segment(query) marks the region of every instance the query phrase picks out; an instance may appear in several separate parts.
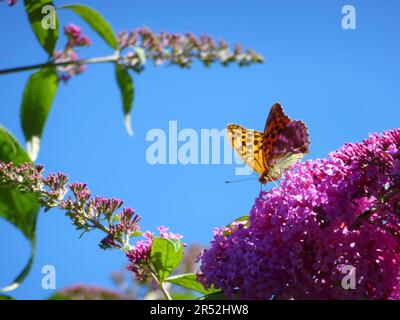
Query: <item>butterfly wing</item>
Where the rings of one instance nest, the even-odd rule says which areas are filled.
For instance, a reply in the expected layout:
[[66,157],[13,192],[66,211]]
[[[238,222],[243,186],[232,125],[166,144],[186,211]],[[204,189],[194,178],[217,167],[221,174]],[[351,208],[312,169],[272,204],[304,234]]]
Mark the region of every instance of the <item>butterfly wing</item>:
[[291,120],[284,112],[282,107],[279,103],[275,103],[271,108],[270,112],[268,116],[264,130],[263,139],[263,148],[262,146],[264,166],[269,167],[270,158],[273,147],[275,143],[278,139],[280,133]]
[[301,121],[292,121],[288,124],[280,132],[277,139],[273,145],[268,164],[269,170],[269,176],[274,180],[279,179],[288,168],[299,160],[307,153],[309,153],[309,144],[310,144],[308,131],[306,125]]
[[227,125],[227,132],[228,138],[233,148],[238,154],[244,162],[248,165],[256,172],[260,174],[264,172],[266,168],[264,164],[262,147],[263,145],[263,135],[260,131],[249,130],[238,125],[232,124]]
[[232,124],[228,125],[228,138],[235,150],[247,165],[266,179],[262,183],[279,179],[290,166],[300,160],[305,154],[309,152],[309,137],[306,125],[300,121],[291,121],[289,117],[285,114],[280,104],[275,102],[270,111],[263,133],[257,131],[249,130],[237,125]]
[[271,108],[264,128],[264,134],[268,134],[271,133],[271,132],[274,127],[274,125],[279,124],[284,127],[286,124],[290,122],[290,118],[285,114],[282,107],[280,103],[276,102]]
[[277,158],[274,159],[274,165],[271,166],[268,174],[271,180],[271,181],[275,181],[281,178],[282,176],[288,168],[299,161],[303,158],[304,154],[298,153],[296,154],[291,154],[285,157],[281,157]]

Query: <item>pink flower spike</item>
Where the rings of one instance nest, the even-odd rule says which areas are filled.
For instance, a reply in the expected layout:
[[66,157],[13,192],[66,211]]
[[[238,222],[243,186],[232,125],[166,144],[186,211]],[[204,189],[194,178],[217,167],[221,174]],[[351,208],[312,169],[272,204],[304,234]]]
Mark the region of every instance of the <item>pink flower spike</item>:
[[[214,231],[214,237],[209,248],[203,251],[198,279],[207,287],[213,285],[230,297],[238,295],[243,299],[320,299],[400,299],[400,173],[400,155],[397,151],[400,147],[400,128],[379,134],[374,134],[362,142],[347,144],[337,151],[330,154],[327,159],[318,159],[297,164],[292,171],[287,171],[278,188],[273,188],[267,192],[261,192],[250,212],[248,225],[242,225],[231,233],[224,227]],[[355,289],[347,290],[340,285],[345,274],[341,271],[346,265],[355,268],[357,283]]]

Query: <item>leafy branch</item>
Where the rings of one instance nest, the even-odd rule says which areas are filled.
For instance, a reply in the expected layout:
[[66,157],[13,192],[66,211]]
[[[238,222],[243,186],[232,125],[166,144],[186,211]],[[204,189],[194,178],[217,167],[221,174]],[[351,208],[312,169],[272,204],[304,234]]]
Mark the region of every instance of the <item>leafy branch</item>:
[[[116,248],[122,250],[132,263],[131,269],[138,277],[147,276],[152,277],[164,293],[165,297],[169,298],[165,288],[165,283],[169,282],[207,294],[211,290],[206,290],[196,279],[195,274],[185,274],[177,276],[170,276],[176,262],[182,257],[183,245],[175,235],[161,228],[159,237],[139,231],[138,223],[140,219],[130,208],[124,208],[118,213],[114,212],[123,205],[116,199],[107,199],[100,197],[91,198],[85,184],[72,184],[67,188],[67,177],[61,174],[50,175],[44,179],[41,165],[34,167],[32,163],[38,156],[45,125],[60,83],[68,81],[74,76],[85,72],[86,66],[101,63],[114,63],[116,81],[121,93],[124,122],[129,135],[133,135],[131,124],[131,114],[135,93],[135,88],[132,73],[138,74],[144,71],[147,63],[151,60],[155,66],[172,65],[182,68],[190,68],[196,60],[208,67],[218,62],[225,66],[236,64],[241,67],[263,62],[263,57],[252,49],[244,50],[240,44],[229,46],[224,40],[216,41],[212,36],[161,32],[157,34],[146,28],[140,28],[130,32],[123,31],[116,35],[110,25],[99,12],[89,7],[78,4],[69,4],[56,9],[53,0],[24,0],[23,3],[31,28],[39,43],[46,53],[45,62],[30,65],[13,67],[0,70],[0,76],[18,72],[36,70],[29,78],[26,84],[20,110],[22,127],[27,147],[27,153],[13,136],[6,128],[0,127],[0,215],[18,227],[31,243],[31,256],[26,266],[12,284],[0,291],[10,291],[18,287],[30,271],[35,251],[35,232],[37,215],[41,206],[48,210],[55,207],[65,210],[75,226],[83,233],[98,229],[107,234],[101,244],[102,249]],[[71,10],[87,23],[93,30],[112,49],[108,56],[81,58],[76,51],[93,43],[90,38],[84,35],[81,28],[73,24],[64,26],[64,32],[67,42],[61,50],[56,50],[59,37],[59,20],[58,13],[64,10]],[[138,241],[133,247],[130,243],[131,238],[144,236],[146,240]],[[159,251],[153,251],[153,243],[159,243],[164,245],[157,246]],[[70,191],[74,196],[64,201],[65,195]],[[10,6],[16,5],[17,0],[7,0]]]
[[[263,62],[263,56],[250,49],[244,51],[240,44],[236,44],[232,50],[224,40],[216,41],[212,37],[204,35],[196,36],[190,32],[185,34],[161,32],[157,34],[146,28],[140,28],[130,32],[123,31],[116,35],[110,25],[99,12],[89,7],[78,4],[63,5],[59,10],[71,10],[86,22],[113,51],[109,56],[81,59],[76,52],[77,48],[91,45],[92,41],[86,36],[82,34],[81,28],[71,23],[63,28],[68,41],[64,48],[60,51],[54,51],[59,37],[58,26],[58,11],[50,12],[53,17],[53,24],[44,29],[42,20],[46,18],[43,8],[55,6],[52,1],[44,0],[39,1],[25,0],[25,7],[32,29],[41,45],[48,55],[47,61],[41,63],[4,69],[0,70],[0,75],[40,69],[31,76],[27,83],[24,94],[21,109],[22,126],[30,158],[35,161],[39,153],[41,140],[47,118],[58,88],[58,81],[55,77],[65,82],[73,76],[84,73],[88,64],[113,63],[115,67],[115,75],[121,94],[125,126],[129,135],[133,135],[131,124],[131,113],[135,94],[133,78],[129,71],[140,73],[144,70],[147,61],[153,61],[154,65],[159,66],[166,64],[173,65],[183,68],[190,68],[195,60],[200,61],[207,67],[219,61],[224,66],[234,63],[243,66]],[[23,119],[35,119],[35,121],[27,121]]]
[[[184,245],[181,240],[182,236],[170,232],[164,227],[158,227],[160,235],[156,237],[153,233],[140,231],[139,222],[141,218],[134,210],[126,207],[122,208],[123,200],[98,196],[92,197],[90,192],[85,183],[76,183],[68,184],[68,177],[62,173],[51,173],[44,178],[44,167],[40,165],[33,166],[29,161],[15,166],[12,162],[6,163],[0,161],[0,185],[4,189],[13,190],[34,195],[37,201],[46,211],[55,208],[65,211],[75,228],[83,234],[94,230],[99,230],[107,235],[100,242],[101,249],[118,249],[124,253],[132,264],[128,267],[142,281],[150,277],[163,293],[166,299],[171,300],[171,296],[165,287],[168,282],[206,294],[216,292],[213,288],[207,289],[197,280],[195,274],[186,274],[169,277],[181,262],[184,250]],[[145,240],[139,240],[132,246],[131,239],[144,236]],[[71,192],[73,196],[65,197]]]

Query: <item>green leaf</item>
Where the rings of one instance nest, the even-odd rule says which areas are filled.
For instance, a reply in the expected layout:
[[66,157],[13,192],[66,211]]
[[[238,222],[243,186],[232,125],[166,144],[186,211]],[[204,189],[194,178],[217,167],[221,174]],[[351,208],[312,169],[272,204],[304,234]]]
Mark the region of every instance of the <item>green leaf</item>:
[[131,232],[130,237],[136,237],[143,236],[143,232],[137,231],[136,231],[132,233]]
[[242,222],[246,221],[248,222],[244,225],[248,225],[249,216],[245,215],[247,216],[243,216],[236,219],[231,222],[226,226],[227,228],[231,227],[234,222]]
[[[36,227],[36,220],[40,207],[35,196],[32,194],[26,193],[22,194],[17,190],[6,190],[0,187],[0,216],[4,218],[16,226],[26,237],[29,241],[31,246],[31,255],[27,264],[22,271],[13,282],[13,283],[5,288],[0,289],[0,292],[4,292],[13,290],[19,286],[19,285],[28,274],[32,265],[35,251]],[[12,161],[15,165],[24,162],[30,162],[30,158],[12,135],[4,127],[0,126],[0,160],[7,163]]]
[[0,293],[0,300],[14,300],[16,299],[12,297],[7,295],[1,295]]
[[127,69],[120,65],[116,63],[116,77],[117,81],[121,94],[123,105],[123,109],[125,121],[125,126],[127,131],[130,136],[134,135],[133,134],[131,123],[131,113],[134,96],[134,86],[132,78],[129,73]]
[[41,45],[50,57],[52,55],[56,45],[58,38],[58,24],[59,24],[56,10],[54,6],[53,1],[45,0],[24,0],[25,10],[27,13],[30,24],[32,29]]
[[[234,222],[246,222],[242,224],[246,227],[249,226],[249,216],[243,216],[234,220],[227,225],[226,228],[231,228]],[[232,232],[231,230],[229,231],[225,231],[224,234],[226,236],[228,236],[233,233]]]
[[208,294],[220,291],[213,288],[207,289],[203,286],[203,284],[198,281],[197,282],[196,274],[194,273],[188,273],[186,274],[182,274],[174,276],[169,277],[164,281],[168,282],[181,286],[188,289],[197,291],[203,294]]
[[155,238],[152,243],[150,255],[150,260],[156,271],[158,280],[162,283],[171,273],[179,264],[182,258],[183,254],[183,246],[181,241],[177,239]]
[[231,299],[225,296],[222,291],[217,292],[213,293],[204,296],[198,299],[199,300],[234,300],[236,299]]
[[172,300],[196,300],[198,297],[192,293],[190,292],[172,292],[171,295]]
[[69,5],[65,5],[60,8],[63,9],[68,9],[72,10],[88,23],[97,34],[113,49],[117,49],[118,45],[118,42],[115,36],[114,32],[109,24],[103,17],[100,13],[93,9],[89,7],[83,5],[75,4],[71,4]]
[[21,107],[21,121],[23,130],[27,144],[27,150],[30,157],[35,162],[40,146],[40,139],[42,135],[46,120],[56,93],[58,86],[59,80],[55,70],[53,67],[45,67],[31,76],[26,84]]

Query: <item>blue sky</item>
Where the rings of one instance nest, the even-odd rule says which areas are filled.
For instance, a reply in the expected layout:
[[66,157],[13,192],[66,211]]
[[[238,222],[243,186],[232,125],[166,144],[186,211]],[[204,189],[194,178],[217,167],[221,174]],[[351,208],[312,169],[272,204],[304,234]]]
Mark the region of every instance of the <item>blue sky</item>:
[[[183,234],[187,243],[207,244],[212,236],[212,229],[248,213],[260,189],[257,180],[228,185],[223,181],[235,178],[235,165],[149,165],[146,161],[146,150],[150,144],[144,139],[151,128],[167,130],[169,120],[177,120],[179,129],[223,128],[231,122],[262,131],[270,106],[280,100],[290,118],[306,121],[311,137],[311,152],[306,158],[322,158],[346,142],[362,140],[370,133],[398,127],[400,94],[398,79],[400,72],[400,3],[396,1],[254,1],[151,1],[108,1],[80,0],[101,12],[117,31],[145,26],[157,31],[205,33],[250,47],[264,55],[266,63],[245,68],[213,66],[207,70],[198,63],[189,71],[171,67],[148,67],[141,75],[135,76],[136,94],[132,116],[135,135],[132,139],[125,131],[119,92],[116,85],[112,65],[91,65],[85,74],[74,78],[66,85],[60,85],[45,130],[38,162],[45,165],[47,172],[60,171],[67,173],[72,181],[87,182],[93,194],[118,197],[142,215],[142,229],[155,230],[157,225],[170,226],[173,231]],[[125,257],[118,252],[101,251],[97,245],[102,235],[96,232],[78,239],[78,234],[61,211],[53,210],[47,213],[40,213],[37,228],[37,254],[31,273],[21,287],[11,294],[18,298],[41,299],[53,293],[41,288],[41,266],[50,264],[57,268],[57,289],[73,284],[80,283],[110,286],[109,273],[124,267]],[[21,4],[11,9],[2,3],[0,7],[0,34],[2,45],[0,53],[0,69],[10,67],[43,62],[46,57],[30,29]],[[0,220],[0,287],[6,285],[20,271],[29,255],[29,244],[11,224]],[[20,98],[30,72],[0,76],[0,123],[7,127],[23,143],[23,137],[19,121]],[[109,48],[80,19],[69,12],[59,12],[62,25],[71,22],[81,25],[94,42],[93,47],[80,51],[86,58],[110,54]],[[341,9],[346,3],[356,7],[356,30],[344,30],[341,26]],[[60,6],[67,1],[55,1]]]

